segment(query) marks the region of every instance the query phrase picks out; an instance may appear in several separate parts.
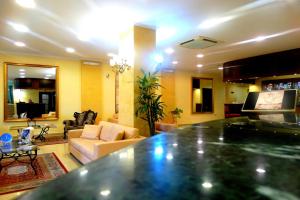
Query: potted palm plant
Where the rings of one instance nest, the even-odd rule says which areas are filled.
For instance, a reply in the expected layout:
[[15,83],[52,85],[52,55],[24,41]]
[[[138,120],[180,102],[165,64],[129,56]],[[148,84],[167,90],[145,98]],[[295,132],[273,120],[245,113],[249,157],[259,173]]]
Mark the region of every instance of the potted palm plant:
[[150,72],[143,72],[143,76],[142,77],[138,77],[139,94],[137,98],[136,116],[137,116],[146,121],[147,121],[149,127],[149,131],[151,136],[155,135],[155,122],[162,120],[165,114],[164,111],[164,104],[161,100],[161,95],[157,94],[157,90],[162,86],[159,83],[159,79],[157,75],[157,72],[152,73]]
[[177,107],[175,109],[171,111],[172,117],[174,122],[177,124],[177,119],[181,117],[181,115],[183,112],[183,110]]

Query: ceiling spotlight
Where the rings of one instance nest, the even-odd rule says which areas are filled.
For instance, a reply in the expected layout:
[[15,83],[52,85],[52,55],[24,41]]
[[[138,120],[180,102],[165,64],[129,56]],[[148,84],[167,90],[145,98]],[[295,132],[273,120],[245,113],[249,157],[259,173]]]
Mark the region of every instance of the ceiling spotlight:
[[25,72],[25,69],[19,69],[19,72]]
[[197,54],[197,56],[195,57],[199,58],[203,58],[205,56],[202,54]]
[[22,75],[25,75],[25,72],[21,72],[18,74]]
[[174,49],[170,48],[166,48],[168,49],[165,49],[165,51],[167,54],[171,54],[174,53]]
[[203,65],[201,64],[197,64],[198,69],[199,68],[203,67]]
[[35,8],[36,6],[36,4],[34,0],[16,0],[16,3],[21,6],[27,8]]
[[19,24],[11,22],[7,22],[8,26],[9,25],[17,31],[20,32],[29,32],[29,28],[26,26],[22,24]]
[[44,77],[44,79],[49,79],[49,77]]
[[68,47],[64,50],[66,50],[66,52],[70,53],[74,53],[75,51],[75,49],[70,47]]
[[47,77],[51,77],[53,75],[49,74],[44,75]]
[[223,70],[223,67],[218,67],[219,70]]
[[173,65],[177,65],[178,63],[178,61],[173,61],[172,63]]
[[14,42],[14,46],[15,45],[19,47],[25,47],[27,45],[25,43],[21,42]]
[[20,76],[20,78],[25,78],[25,76]]

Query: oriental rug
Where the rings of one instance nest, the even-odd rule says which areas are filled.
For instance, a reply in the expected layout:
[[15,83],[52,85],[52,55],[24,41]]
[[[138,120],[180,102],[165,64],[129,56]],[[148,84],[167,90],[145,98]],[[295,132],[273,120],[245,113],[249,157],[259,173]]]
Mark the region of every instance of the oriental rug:
[[[37,173],[36,175],[30,164],[18,162],[15,162],[10,165],[3,168],[0,174],[0,195],[3,194],[21,191],[30,189],[41,186],[44,183],[54,179],[67,173],[68,172],[61,162],[54,153],[49,153],[47,154],[39,154],[34,162],[34,165]],[[0,162],[4,167],[8,163],[12,161],[11,159],[5,159]],[[22,160],[26,161],[27,157],[23,157],[18,160]]]

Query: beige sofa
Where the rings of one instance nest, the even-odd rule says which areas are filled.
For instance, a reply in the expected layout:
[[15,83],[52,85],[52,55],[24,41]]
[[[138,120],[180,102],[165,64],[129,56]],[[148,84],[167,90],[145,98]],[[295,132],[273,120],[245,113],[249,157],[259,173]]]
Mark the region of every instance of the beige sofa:
[[[71,154],[84,164],[118,150],[145,139],[145,137],[139,135],[138,129],[104,121],[100,121],[99,125],[94,125],[101,127],[99,137],[98,139],[83,138],[84,129],[70,130],[68,132],[68,138],[69,150]],[[110,142],[111,138],[108,134],[109,131],[114,132],[115,129],[123,131],[122,139],[118,138],[118,140],[111,141]],[[100,138],[104,138],[105,134],[106,134],[106,141]]]

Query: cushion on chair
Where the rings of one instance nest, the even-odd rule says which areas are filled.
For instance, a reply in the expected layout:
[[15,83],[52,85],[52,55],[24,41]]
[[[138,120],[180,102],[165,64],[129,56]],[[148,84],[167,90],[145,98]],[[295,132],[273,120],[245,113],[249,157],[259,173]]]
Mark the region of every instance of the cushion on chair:
[[124,128],[115,124],[111,123],[104,122],[99,124],[101,125],[99,126],[103,126],[102,127],[100,135],[100,139],[106,141],[110,141],[121,140],[123,138],[124,132]]
[[82,130],[82,135],[79,137],[89,139],[94,139],[99,140],[99,136],[101,131],[102,126],[96,125],[85,125],[83,131]]
[[88,112],[87,110],[86,117],[84,123],[85,124],[93,124],[95,119],[97,115],[98,114],[90,110]]
[[77,124],[77,125],[82,126],[84,123],[86,112],[81,112],[83,113],[79,113],[77,119],[76,118]]

